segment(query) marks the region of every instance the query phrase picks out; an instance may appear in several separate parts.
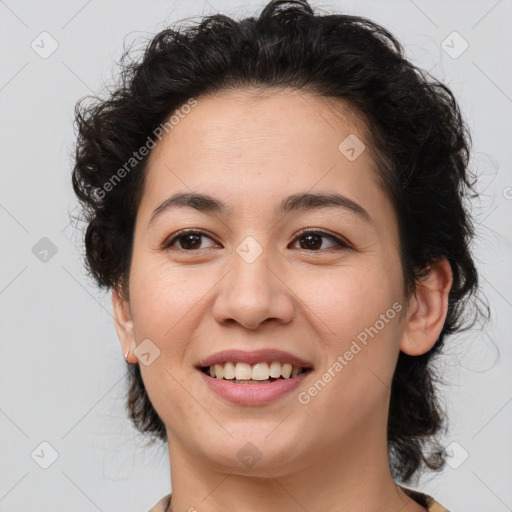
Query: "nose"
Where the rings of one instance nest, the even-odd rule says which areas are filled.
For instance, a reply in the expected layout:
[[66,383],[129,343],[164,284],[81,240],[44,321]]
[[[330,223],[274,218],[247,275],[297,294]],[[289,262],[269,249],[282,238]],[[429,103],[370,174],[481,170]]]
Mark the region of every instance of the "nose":
[[231,260],[232,268],[226,277],[220,283],[220,287],[213,308],[213,314],[216,321],[224,325],[235,322],[248,329],[255,330],[264,322],[274,321],[279,324],[286,324],[292,321],[295,314],[294,295],[274,260],[274,265],[265,257],[264,252],[254,261],[248,262],[235,252]]

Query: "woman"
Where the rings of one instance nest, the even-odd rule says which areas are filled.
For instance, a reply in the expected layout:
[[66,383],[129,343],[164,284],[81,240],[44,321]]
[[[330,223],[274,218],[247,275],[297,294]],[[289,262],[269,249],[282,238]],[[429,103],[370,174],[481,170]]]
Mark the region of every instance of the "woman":
[[431,497],[407,487],[423,470],[443,468],[443,447],[434,442],[446,423],[433,383],[432,361],[448,335],[463,328],[464,304],[477,287],[477,274],[469,247],[474,230],[464,201],[472,187],[468,166],[470,136],[451,91],[405,60],[403,49],[388,31],[365,18],[343,15],[318,16],[306,1],[272,1],[257,18],[236,21],[218,14],[184,30],[165,29],[150,42],[141,61],[125,65],[120,86],[110,97],[76,109],[78,136],[73,183],[88,223],[85,241],[88,268],[99,285],[111,290],[117,332],[132,380],[126,405],[138,430],[168,443],[173,492],[158,503],[152,511],[394,511],[411,512],[447,510]]

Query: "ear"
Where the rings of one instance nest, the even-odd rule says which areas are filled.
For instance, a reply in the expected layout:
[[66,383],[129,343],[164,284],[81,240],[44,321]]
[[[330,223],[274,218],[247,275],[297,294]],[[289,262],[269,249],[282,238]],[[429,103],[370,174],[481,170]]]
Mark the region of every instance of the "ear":
[[120,291],[116,287],[112,291],[112,301],[115,324],[116,331],[121,345],[123,356],[129,351],[128,357],[125,359],[129,363],[134,364],[139,361],[134,353],[136,347],[133,323],[129,301],[123,297]]
[[430,266],[428,274],[417,284],[415,292],[411,298],[405,318],[400,350],[408,355],[415,356],[423,354],[429,351],[438,339],[445,321],[448,309],[448,296],[453,280],[453,276],[450,264],[446,257],[442,258]]

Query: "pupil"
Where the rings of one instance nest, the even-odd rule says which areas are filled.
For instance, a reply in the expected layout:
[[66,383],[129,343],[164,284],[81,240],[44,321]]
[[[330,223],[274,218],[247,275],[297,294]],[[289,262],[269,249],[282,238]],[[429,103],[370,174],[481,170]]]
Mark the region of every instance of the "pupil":
[[[197,245],[198,239],[201,237],[198,235],[186,235],[182,238],[185,240],[185,245],[188,246],[193,245]],[[191,239],[195,239],[195,243],[193,242],[191,243],[187,242]],[[186,248],[191,248],[189,247],[188,247]],[[194,246],[193,249],[195,248]],[[183,247],[183,244],[182,245]]]
[[[318,249],[321,245],[321,241],[319,244],[318,241],[321,237],[317,235],[313,234],[308,234],[301,239],[303,240],[307,240],[306,245],[308,246],[304,248],[314,249],[312,248]],[[315,244],[315,240],[316,238],[316,242]]]

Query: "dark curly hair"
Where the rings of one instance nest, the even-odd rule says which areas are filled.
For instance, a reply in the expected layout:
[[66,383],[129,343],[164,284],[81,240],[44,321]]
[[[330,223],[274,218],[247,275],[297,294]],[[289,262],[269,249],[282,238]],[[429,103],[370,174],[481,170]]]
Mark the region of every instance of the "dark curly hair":
[[[85,240],[87,270],[101,288],[116,288],[129,299],[128,281],[135,218],[143,187],[147,154],[116,182],[112,183],[113,172],[122,167],[170,115],[192,98],[225,90],[291,88],[345,101],[365,124],[381,182],[392,201],[399,224],[401,258],[406,298],[410,297],[419,281],[439,258],[447,257],[453,274],[446,320],[439,338],[429,352],[416,357],[400,352],[392,383],[388,427],[388,448],[392,477],[408,483],[425,466],[436,471],[444,466],[442,448],[436,436],[446,427],[446,416],[439,403],[435,382],[441,381],[432,362],[449,334],[471,328],[482,311],[474,300],[474,315],[468,315],[469,298],[478,292],[478,274],[469,248],[475,231],[465,199],[476,197],[475,178],[469,168],[471,137],[451,90],[406,60],[402,45],[383,27],[363,17],[339,14],[316,15],[306,1],[272,0],[263,10],[258,18],[251,17],[236,21],[224,15],[211,15],[189,26],[164,29],[149,42],[141,58],[128,60],[129,49],[121,57],[120,82],[107,98],[94,97],[88,105],[83,97],[75,107],[76,151],[72,181],[87,225]],[[166,427],[155,411],[143,385],[139,365],[130,365],[127,409],[136,428],[147,436],[166,441]],[[426,449],[435,440],[433,450]]]

